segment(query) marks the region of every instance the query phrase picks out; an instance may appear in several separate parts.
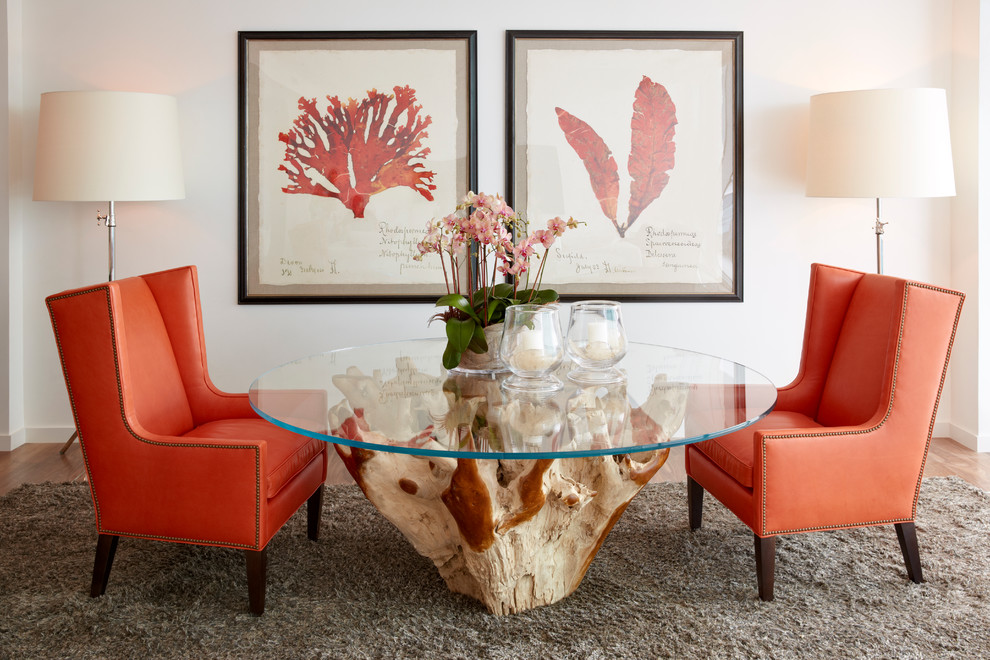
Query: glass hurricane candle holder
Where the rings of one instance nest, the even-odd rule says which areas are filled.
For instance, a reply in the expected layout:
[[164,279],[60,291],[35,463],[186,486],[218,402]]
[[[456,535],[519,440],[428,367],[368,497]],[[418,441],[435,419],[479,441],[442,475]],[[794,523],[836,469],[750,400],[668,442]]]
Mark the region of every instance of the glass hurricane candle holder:
[[519,304],[506,308],[504,332],[500,346],[500,356],[513,373],[501,384],[505,390],[520,392],[550,392],[562,389],[563,383],[552,373],[562,362],[564,352],[557,307],[553,305]]
[[618,302],[598,300],[574,303],[571,309],[566,341],[567,353],[579,367],[568,374],[568,378],[579,383],[603,384],[623,381],[626,376],[614,366],[626,355],[627,345],[621,314],[621,308]]

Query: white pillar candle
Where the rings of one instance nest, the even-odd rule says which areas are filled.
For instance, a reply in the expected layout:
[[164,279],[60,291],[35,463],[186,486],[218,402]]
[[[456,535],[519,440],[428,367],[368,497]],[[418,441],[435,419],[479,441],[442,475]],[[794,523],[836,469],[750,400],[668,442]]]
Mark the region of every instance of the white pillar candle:
[[519,337],[519,346],[520,350],[538,350],[542,352],[544,348],[543,338],[543,334],[541,331],[533,329],[521,330]]
[[609,340],[608,333],[608,323],[605,321],[591,321],[588,325],[588,343],[603,343],[607,344]]

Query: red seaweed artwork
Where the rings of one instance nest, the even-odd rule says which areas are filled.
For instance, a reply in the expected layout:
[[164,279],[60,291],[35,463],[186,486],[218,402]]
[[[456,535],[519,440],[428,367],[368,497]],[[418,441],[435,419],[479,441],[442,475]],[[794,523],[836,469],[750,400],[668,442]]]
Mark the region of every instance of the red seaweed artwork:
[[360,103],[352,98],[343,103],[336,97],[327,96],[328,104],[324,115],[317,107],[317,99],[299,98],[300,115],[293,121],[293,128],[286,133],[279,133],[278,139],[285,144],[285,163],[278,168],[287,174],[290,182],[282,191],[289,194],[306,194],[339,199],[355,218],[363,218],[371,196],[393,187],[409,187],[432,202],[435,172],[427,170],[422,161],[431,151],[421,143],[429,136],[426,128],[433,122],[430,116],[421,114],[422,106],[416,104],[415,90],[407,86],[394,86],[392,95],[372,89]]
[[617,215],[617,200],[619,192],[619,176],[616,162],[609,148],[598,134],[585,122],[558,107],[556,111],[559,125],[564,132],[567,142],[581,158],[590,177],[593,190],[605,215],[615,224]]
[[558,107],[556,111],[559,123],[568,143],[581,159],[589,175],[592,188],[604,213],[613,224],[622,238],[647,206],[659,197],[669,181],[669,172],[674,168],[676,109],[665,87],[644,76],[635,93],[631,126],[631,150],[627,165],[632,181],[630,189],[629,212],[627,220],[622,224],[618,223],[617,204],[619,189],[619,178],[617,165],[611,151],[604,141],[587,123]]

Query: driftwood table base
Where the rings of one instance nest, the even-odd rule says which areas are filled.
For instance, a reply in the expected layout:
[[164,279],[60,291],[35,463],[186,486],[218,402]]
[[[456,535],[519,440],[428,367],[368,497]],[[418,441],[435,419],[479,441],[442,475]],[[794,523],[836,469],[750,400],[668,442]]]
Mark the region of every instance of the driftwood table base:
[[577,588],[601,544],[632,499],[664,463],[670,449],[626,455],[553,459],[478,459],[434,457],[374,451],[335,444],[338,454],[369,500],[404,534],[418,552],[433,561],[451,590],[477,598],[494,614],[515,613],[561,600]]

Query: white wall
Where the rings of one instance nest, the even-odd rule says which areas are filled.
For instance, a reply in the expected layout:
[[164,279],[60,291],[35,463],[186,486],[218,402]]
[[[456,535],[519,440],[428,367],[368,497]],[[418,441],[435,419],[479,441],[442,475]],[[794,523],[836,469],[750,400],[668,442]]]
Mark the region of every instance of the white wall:
[[[626,304],[627,323],[632,340],[672,344],[721,355],[747,363],[783,385],[797,370],[810,262],[818,261],[867,270],[874,268],[873,201],[805,198],[803,189],[808,97],[819,92],[873,87],[952,86],[952,4],[939,0],[835,0],[799,3],[792,0],[612,0],[522,1],[485,2],[380,0],[373,3],[308,0],[169,0],[32,0],[23,6],[23,55],[24,159],[10,165],[30,181],[39,97],[45,90],[104,89],[168,93],[178,96],[188,194],[183,201],[117,205],[118,277],[189,263],[199,265],[211,372],[220,387],[243,391],[258,373],[298,356],[353,344],[412,336],[439,336],[441,328],[426,326],[430,305],[237,306],[236,302],[237,186],[237,30],[478,29],[480,190],[504,191],[504,30],[511,29],[744,30],[745,171],[745,302],[740,304]],[[31,439],[63,439],[72,423],[43,298],[53,292],[105,279],[106,232],[96,226],[94,205],[29,201],[30,193],[14,190],[23,211],[24,415]],[[951,286],[949,199],[887,201],[886,272]],[[945,399],[940,419],[951,419],[951,401]]]
[[[967,226],[976,227],[977,239],[976,245],[978,270],[977,281],[968,288],[975,293],[978,301],[977,313],[976,343],[966,347],[967,357],[977,363],[977,378],[975,388],[971,382],[966,384],[970,392],[975,390],[976,400],[971,407],[976,409],[976,419],[968,426],[955,425],[963,432],[958,434],[961,441],[980,451],[990,451],[990,369],[990,197],[990,116],[986,109],[990,103],[990,48],[981,48],[986,44],[990,44],[990,0],[979,0],[979,37],[980,47],[978,85],[979,89],[978,116],[978,184],[976,196],[979,202],[977,216],[965,218]],[[963,259],[970,259],[974,248],[953,250],[953,258],[960,254]]]
[[990,53],[981,47],[990,24],[990,0],[958,0],[954,3],[952,100],[953,150],[956,165],[957,196],[952,202],[953,228],[951,245],[952,281],[954,286],[967,292],[965,308],[957,333],[955,352],[966,358],[954,360],[953,373],[951,435],[962,443],[982,451],[990,451],[990,383],[990,349],[985,338],[980,346],[980,328],[990,328],[990,232],[981,229],[990,213],[986,199],[981,199],[980,190],[990,191],[990,168],[978,166],[990,162],[990,117],[981,111],[990,96]]
[[0,288],[0,345],[5,347],[0,354],[6,377],[0,380],[0,450],[9,450],[25,441],[23,381],[24,370],[23,347],[23,289],[22,233],[23,183],[19,165],[22,158],[21,113],[21,0],[5,0],[1,5],[3,13],[0,31],[5,37],[6,48],[0,66],[3,86],[14,95],[0,114],[0,126],[6,126],[8,130],[0,130],[0,140],[5,147],[6,158],[0,159],[0,199],[6,200],[0,211],[5,220],[5,231],[0,231],[0,273],[5,273]]

